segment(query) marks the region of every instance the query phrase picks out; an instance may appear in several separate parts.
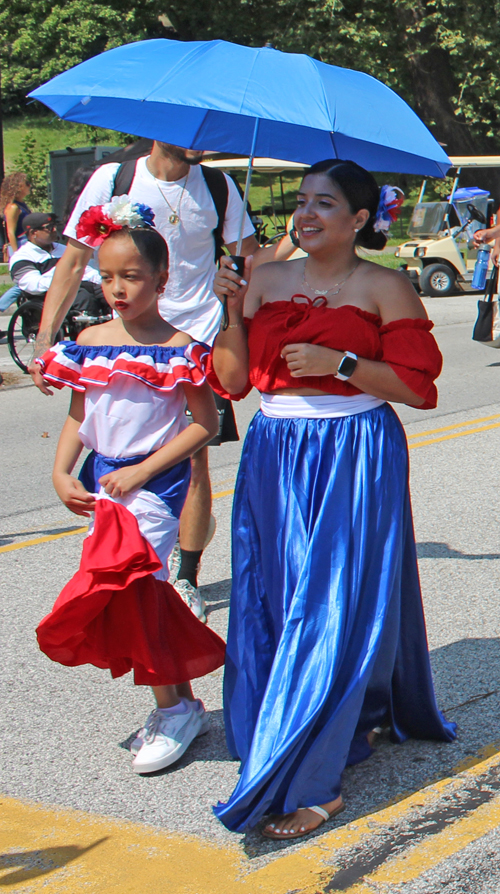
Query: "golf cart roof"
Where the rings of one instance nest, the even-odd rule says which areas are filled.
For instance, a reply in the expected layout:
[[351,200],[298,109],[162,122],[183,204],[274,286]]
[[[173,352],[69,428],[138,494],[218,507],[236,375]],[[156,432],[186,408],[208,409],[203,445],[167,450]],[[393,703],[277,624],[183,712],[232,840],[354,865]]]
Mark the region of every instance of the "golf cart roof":
[[450,156],[450,160],[452,163],[453,167],[472,167],[477,168],[500,167],[500,155],[493,155],[491,156]]
[[[296,170],[301,171],[310,166],[309,164],[280,160],[269,158],[255,158],[253,162],[253,168],[257,171],[278,173],[290,170]],[[247,170],[249,163],[249,157],[235,157],[222,159],[218,158],[207,161],[203,160],[203,164],[211,167],[223,170]]]

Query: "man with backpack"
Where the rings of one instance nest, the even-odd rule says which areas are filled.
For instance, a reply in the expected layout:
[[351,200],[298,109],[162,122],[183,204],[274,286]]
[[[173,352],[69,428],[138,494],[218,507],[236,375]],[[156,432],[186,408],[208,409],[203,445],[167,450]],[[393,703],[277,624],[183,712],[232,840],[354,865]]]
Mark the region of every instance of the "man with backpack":
[[[221,306],[212,289],[217,260],[224,244],[231,254],[235,252],[241,218],[242,200],[235,183],[223,173],[200,165],[203,153],[155,141],[150,156],[122,164],[103,164],[91,177],[78,200],[64,232],[69,243],[57,266],[51,286],[46,297],[35,353],[38,357],[52,345],[60,324],[76,295],[85,267],[92,255],[92,249],[76,239],[76,225],[82,213],[91,206],[105,204],[114,196],[128,194],[132,200],[152,207],[155,213],[155,225],[167,242],[170,256],[169,280],[159,303],[160,313],[176,328],[189,333],[195,339],[212,345],[220,326]],[[202,552],[210,536],[211,496],[207,449],[203,448],[192,460],[191,485],[181,518],[180,535],[180,566],[177,577],[176,589],[199,618],[205,620],[204,604],[197,587],[197,572]],[[241,254],[247,257],[259,248],[250,219],[245,216]],[[35,383],[44,394],[52,393],[43,381],[38,364],[31,362],[30,371]],[[237,438],[237,434],[229,435],[226,440]]]

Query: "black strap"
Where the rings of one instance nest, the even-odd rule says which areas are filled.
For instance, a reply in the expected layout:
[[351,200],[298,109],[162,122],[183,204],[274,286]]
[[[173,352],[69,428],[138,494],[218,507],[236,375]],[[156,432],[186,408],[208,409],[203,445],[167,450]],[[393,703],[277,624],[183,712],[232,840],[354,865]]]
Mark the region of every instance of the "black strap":
[[486,284],[484,296],[484,300],[491,303],[496,296],[498,291],[498,280],[499,272],[498,267],[494,264],[492,268],[491,272]]
[[128,160],[120,165],[115,175],[111,197],[115,196],[128,195],[130,189],[135,176],[137,160]]
[[216,209],[218,220],[217,225],[213,231],[215,246],[215,262],[217,263],[224,253],[223,248],[224,244],[223,233],[223,229],[228,200],[229,190],[226,178],[222,171],[204,165],[200,165],[201,169]]

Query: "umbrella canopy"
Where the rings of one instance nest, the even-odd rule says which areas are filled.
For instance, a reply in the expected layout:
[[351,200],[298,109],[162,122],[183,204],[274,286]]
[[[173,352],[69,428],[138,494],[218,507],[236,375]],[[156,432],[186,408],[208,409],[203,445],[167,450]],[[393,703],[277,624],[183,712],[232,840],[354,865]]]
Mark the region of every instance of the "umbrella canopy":
[[284,53],[271,48],[251,48],[223,41],[185,42],[160,39],[138,42],[112,49],[59,75],[29,94],[45,104],[63,119],[109,128],[186,147],[312,163],[325,157],[350,158],[370,170],[412,173],[442,177],[451,165],[449,159],[420,119],[398,95],[375,79],[363,73],[326,64],[305,55]]

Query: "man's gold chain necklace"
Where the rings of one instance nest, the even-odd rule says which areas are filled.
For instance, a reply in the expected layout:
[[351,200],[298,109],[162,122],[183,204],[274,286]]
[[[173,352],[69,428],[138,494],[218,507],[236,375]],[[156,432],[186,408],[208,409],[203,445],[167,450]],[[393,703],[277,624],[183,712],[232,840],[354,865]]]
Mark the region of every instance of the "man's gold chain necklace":
[[159,181],[155,178],[156,185],[160,193],[171,212],[168,218],[169,222],[173,225],[178,225],[181,219],[180,216],[181,205],[183,197],[187,184],[189,176],[190,170],[189,169],[184,182],[178,204],[177,210],[174,209],[166,197],[158,182]]
[[[325,296],[330,293],[330,294],[334,295],[338,294],[345,283],[352,275],[360,264],[360,260],[358,260],[356,264],[344,279],[335,283],[329,289],[316,289],[309,284],[305,275],[305,266],[304,264],[303,281],[303,285],[306,285],[316,296]],[[332,291],[337,285],[336,291]]]

